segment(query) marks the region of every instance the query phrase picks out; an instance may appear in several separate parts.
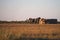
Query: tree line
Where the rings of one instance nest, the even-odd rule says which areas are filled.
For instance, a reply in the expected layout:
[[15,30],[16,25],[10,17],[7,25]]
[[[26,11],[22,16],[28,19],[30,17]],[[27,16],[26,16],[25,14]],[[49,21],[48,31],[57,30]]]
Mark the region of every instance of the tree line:
[[[60,24],[60,22],[57,21],[57,19],[46,19],[39,17],[35,18],[31,18],[27,19],[24,21],[1,21],[0,19],[0,23],[15,23],[26,24],[39,24],[39,22],[45,22],[45,24],[58,24],[56,23]],[[43,19],[43,20],[42,21],[42,19]]]

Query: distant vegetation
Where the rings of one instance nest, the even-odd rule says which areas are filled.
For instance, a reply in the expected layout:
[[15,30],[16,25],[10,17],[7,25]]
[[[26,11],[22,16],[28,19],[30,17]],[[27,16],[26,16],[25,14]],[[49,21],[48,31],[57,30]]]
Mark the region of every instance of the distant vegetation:
[[[39,22],[41,18],[39,17],[37,18],[31,18],[27,19],[24,21],[1,21],[0,19],[0,23],[15,23],[26,24],[39,24]],[[60,24],[60,22],[57,21],[57,19],[43,19],[46,25],[47,24]]]
[[40,17],[36,18],[30,18],[24,21],[0,21],[0,23],[16,23],[27,24],[38,24],[39,22]]
[[0,23],[19,23],[22,24],[27,23],[29,22],[23,21],[0,21]]

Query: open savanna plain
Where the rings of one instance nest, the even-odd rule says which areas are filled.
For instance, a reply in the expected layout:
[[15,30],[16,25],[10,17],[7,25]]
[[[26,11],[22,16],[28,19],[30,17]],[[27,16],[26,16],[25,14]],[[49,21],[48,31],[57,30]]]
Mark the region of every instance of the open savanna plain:
[[[17,24],[19,23],[13,24],[15,23],[11,24],[13,23],[9,24],[8,23],[4,24],[0,24],[0,40],[56,40],[60,40],[60,24],[40,24],[42,25],[38,24]],[[29,39],[29,38],[30,38],[31,39]]]

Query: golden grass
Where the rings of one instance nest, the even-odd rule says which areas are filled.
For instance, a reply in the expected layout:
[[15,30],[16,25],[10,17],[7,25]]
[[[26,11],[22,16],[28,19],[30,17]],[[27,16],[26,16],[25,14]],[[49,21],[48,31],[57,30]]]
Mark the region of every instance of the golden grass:
[[9,37],[11,40],[10,35],[14,40],[14,38],[18,38],[24,34],[25,34],[27,38],[28,37],[41,38],[60,38],[60,24],[41,24],[43,25],[35,24],[0,24],[0,40],[9,40]]

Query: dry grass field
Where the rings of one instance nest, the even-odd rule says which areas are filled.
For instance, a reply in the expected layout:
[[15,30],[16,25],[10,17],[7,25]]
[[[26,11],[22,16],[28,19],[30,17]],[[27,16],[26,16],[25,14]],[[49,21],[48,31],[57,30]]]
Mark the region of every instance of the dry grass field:
[[[54,39],[54,40],[60,40],[60,24],[42,24],[42,25],[39,25],[39,24],[0,24],[0,40],[27,40],[27,39],[23,39],[23,38],[43,38],[44,39],[44,38],[52,39],[52,40]],[[38,39],[35,39],[38,40]],[[21,38],[22,38],[22,39]],[[31,39],[30,39],[31,40]],[[33,39],[32,40],[33,40]],[[42,40],[42,39],[41,40]]]

